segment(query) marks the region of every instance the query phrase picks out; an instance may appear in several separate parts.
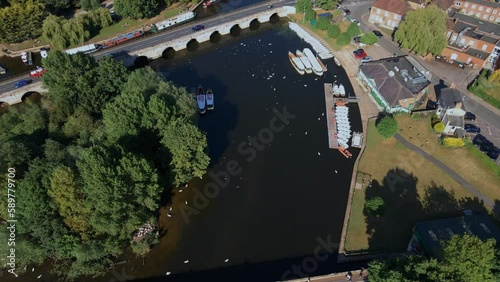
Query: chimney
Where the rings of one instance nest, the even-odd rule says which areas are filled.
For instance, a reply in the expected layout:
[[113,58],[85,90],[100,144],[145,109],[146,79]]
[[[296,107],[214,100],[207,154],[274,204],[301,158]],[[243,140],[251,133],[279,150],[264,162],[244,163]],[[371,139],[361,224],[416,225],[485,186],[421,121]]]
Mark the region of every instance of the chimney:
[[462,105],[462,103],[460,102],[456,102],[455,104],[455,108],[460,109],[461,109]]

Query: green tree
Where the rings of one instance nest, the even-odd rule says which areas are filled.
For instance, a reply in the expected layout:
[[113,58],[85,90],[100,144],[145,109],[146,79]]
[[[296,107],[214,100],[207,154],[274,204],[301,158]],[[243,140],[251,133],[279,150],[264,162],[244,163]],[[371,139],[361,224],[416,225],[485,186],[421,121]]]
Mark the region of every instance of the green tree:
[[321,17],[317,20],[316,27],[320,30],[327,30],[330,26],[330,19],[327,17]]
[[134,19],[138,19],[149,18],[155,15],[160,3],[160,0],[114,0],[114,9],[117,14],[124,17],[129,17]]
[[309,9],[307,9],[304,16],[304,20],[307,21],[315,20],[316,18],[316,12],[311,8]]
[[440,54],[447,44],[446,31],[446,13],[435,5],[430,5],[425,8],[409,11],[406,15],[395,34],[394,38],[402,47],[410,49],[418,55],[425,55],[429,53],[436,55]]
[[500,85],[500,69],[493,71],[488,77],[488,82],[495,85]]
[[337,38],[336,40],[336,44],[339,46],[345,46],[349,44],[351,40],[351,36],[349,34],[345,33],[341,33]]
[[297,0],[295,6],[297,13],[303,13],[307,10],[308,10],[312,9],[313,5],[311,0]]
[[332,25],[330,25],[327,32],[329,37],[332,38],[337,38],[341,33],[341,31],[338,25],[336,24]]
[[384,214],[384,201],[381,197],[377,196],[366,201],[364,209],[366,214],[378,217]]
[[38,1],[31,0],[27,0],[22,2],[12,2],[11,5],[0,9],[0,40],[11,43],[15,43],[38,37],[42,34],[41,29],[43,21],[47,16],[44,5]]
[[43,26],[42,28],[43,32],[43,36],[48,39],[51,45],[54,50],[61,50],[65,48],[68,44],[68,39],[66,34],[66,30],[63,27],[67,21],[62,17],[58,17],[54,15],[49,15],[43,22]]
[[384,116],[376,125],[378,131],[385,139],[392,137],[397,131],[398,126],[397,122],[395,118],[391,116]]
[[88,11],[100,8],[100,1],[98,0],[80,0],[80,5],[84,10]]
[[378,38],[375,34],[371,33],[367,33],[367,34],[362,35],[360,39],[360,42],[364,44],[371,45],[372,45],[378,42]]
[[41,0],[45,5],[46,9],[52,14],[56,15],[67,9],[74,7],[78,0]]
[[351,23],[348,28],[346,32],[351,38],[356,36],[360,34],[361,32],[359,28],[356,23]]
[[66,152],[65,151],[65,146],[62,144],[54,140],[50,139],[46,139],[43,148],[44,146],[44,154],[47,160],[48,160],[55,163],[61,163],[64,161]]
[[338,2],[338,0],[316,0],[315,2],[317,6],[318,6],[325,10],[332,10]]

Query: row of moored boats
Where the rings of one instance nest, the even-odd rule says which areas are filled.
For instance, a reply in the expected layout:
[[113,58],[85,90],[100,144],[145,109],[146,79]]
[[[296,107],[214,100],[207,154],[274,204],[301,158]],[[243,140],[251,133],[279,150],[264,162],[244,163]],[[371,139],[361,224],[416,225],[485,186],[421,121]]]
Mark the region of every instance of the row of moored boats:
[[315,56],[309,48],[304,48],[303,51],[297,50],[295,54],[289,51],[288,55],[290,61],[292,65],[298,73],[302,75],[306,73],[309,74],[313,73],[321,77],[326,70],[326,67],[317,56]]
[[347,158],[349,158],[353,155],[347,150],[349,147],[348,142],[352,135],[348,114],[349,112],[349,108],[345,104],[341,103],[337,103],[335,110],[335,116],[337,131],[337,140],[339,147],[339,151]]
[[328,48],[324,45],[316,38],[310,34],[297,24],[290,21],[289,25],[290,29],[297,33],[297,35],[303,39],[312,46],[314,50],[318,53],[318,56],[322,59],[328,59],[334,57],[334,56]]
[[205,92],[204,88],[200,84],[197,89],[197,93],[196,98],[198,107],[200,114],[204,114],[208,110],[214,110],[214,95],[211,89],[209,89]]

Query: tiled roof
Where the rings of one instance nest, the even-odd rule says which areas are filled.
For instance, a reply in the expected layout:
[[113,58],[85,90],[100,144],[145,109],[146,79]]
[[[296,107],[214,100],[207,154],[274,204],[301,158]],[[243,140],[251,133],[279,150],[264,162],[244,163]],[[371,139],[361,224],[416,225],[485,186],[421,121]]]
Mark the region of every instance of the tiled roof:
[[471,48],[468,48],[465,53],[484,60],[491,54],[480,50],[479,50]]
[[453,88],[445,88],[440,91],[438,100],[441,107],[446,109],[450,108],[454,108],[456,105],[456,103],[462,103],[462,98],[461,94],[457,89]]
[[440,8],[444,10],[446,10],[453,6],[454,2],[453,0],[435,0],[431,3],[436,5]]
[[[462,22],[477,27],[477,30],[486,33],[498,36],[500,36],[500,25],[482,20],[471,16],[464,15],[460,13],[456,12],[454,12],[450,14],[451,19],[452,18],[457,19]],[[458,21],[456,25],[460,23]],[[454,31],[456,29],[455,25]]]
[[399,15],[403,16],[409,11],[413,9],[411,7],[406,1],[402,0],[376,0],[372,5],[372,7],[375,7],[385,11],[392,12]]
[[465,0],[465,2],[470,2],[479,4],[485,6],[497,8],[500,8],[500,3],[495,2],[491,2],[482,0]]

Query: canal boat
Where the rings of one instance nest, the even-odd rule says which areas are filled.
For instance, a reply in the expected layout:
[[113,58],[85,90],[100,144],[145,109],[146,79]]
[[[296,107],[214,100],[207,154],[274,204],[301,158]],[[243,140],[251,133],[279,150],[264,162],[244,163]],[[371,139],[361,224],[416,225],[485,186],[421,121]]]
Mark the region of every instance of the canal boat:
[[305,72],[308,74],[311,74],[312,72],[312,67],[311,63],[307,57],[299,50],[296,50],[296,56],[300,59],[303,64],[305,68]]
[[303,51],[303,53],[307,58],[311,64],[312,68],[312,71],[318,76],[322,76],[323,74],[323,69],[316,58],[312,52],[309,48],[304,48]]
[[203,7],[206,8],[207,8],[213,5],[218,2],[220,2],[220,0],[210,0],[208,1],[204,3],[203,2]]
[[103,45],[101,44],[89,44],[87,45],[70,49],[66,50],[65,52],[70,55],[73,55],[77,53],[83,53],[87,54],[95,52],[103,48]]
[[28,65],[33,65],[32,52],[27,52],[27,55]]
[[207,110],[214,110],[214,95],[211,89],[208,89],[206,93],[206,102]]
[[199,111],[200,114],[204,114],[206,111],[206,96],[203,88],[200,84],[197,89],[197,103]]
[[156,27],[156,31],[158,31],[175,26],[176,25],[189,21],[194,19],[196,15],[194,12],[190,11],[179,15],[177,16],[154,24],[154,27]]
[[107,48],[121,43],[143,35],[145,31],[141,30],[136,30],[116,37],[107,41],[103,44],[103,48]]
[[288,54],[289,60],[292,65],[297,72],[301,75],[303,75],[305,72],[305,67],[302,62],[296,55],[289,51]]
[[344,86],[341,84],[339,86],[339,94],[341,97],[345,97],[345,93],[346,94]]
[[42,67],[37,66],[36,68],[38,69],[35,70],[30,72],[30,77],[35,78],[42,76],[42,75],[48,70]]
[[27,63],[28,61],[28,57],[27,52],[22,52],[21,55],[21,59],[23,63]]

